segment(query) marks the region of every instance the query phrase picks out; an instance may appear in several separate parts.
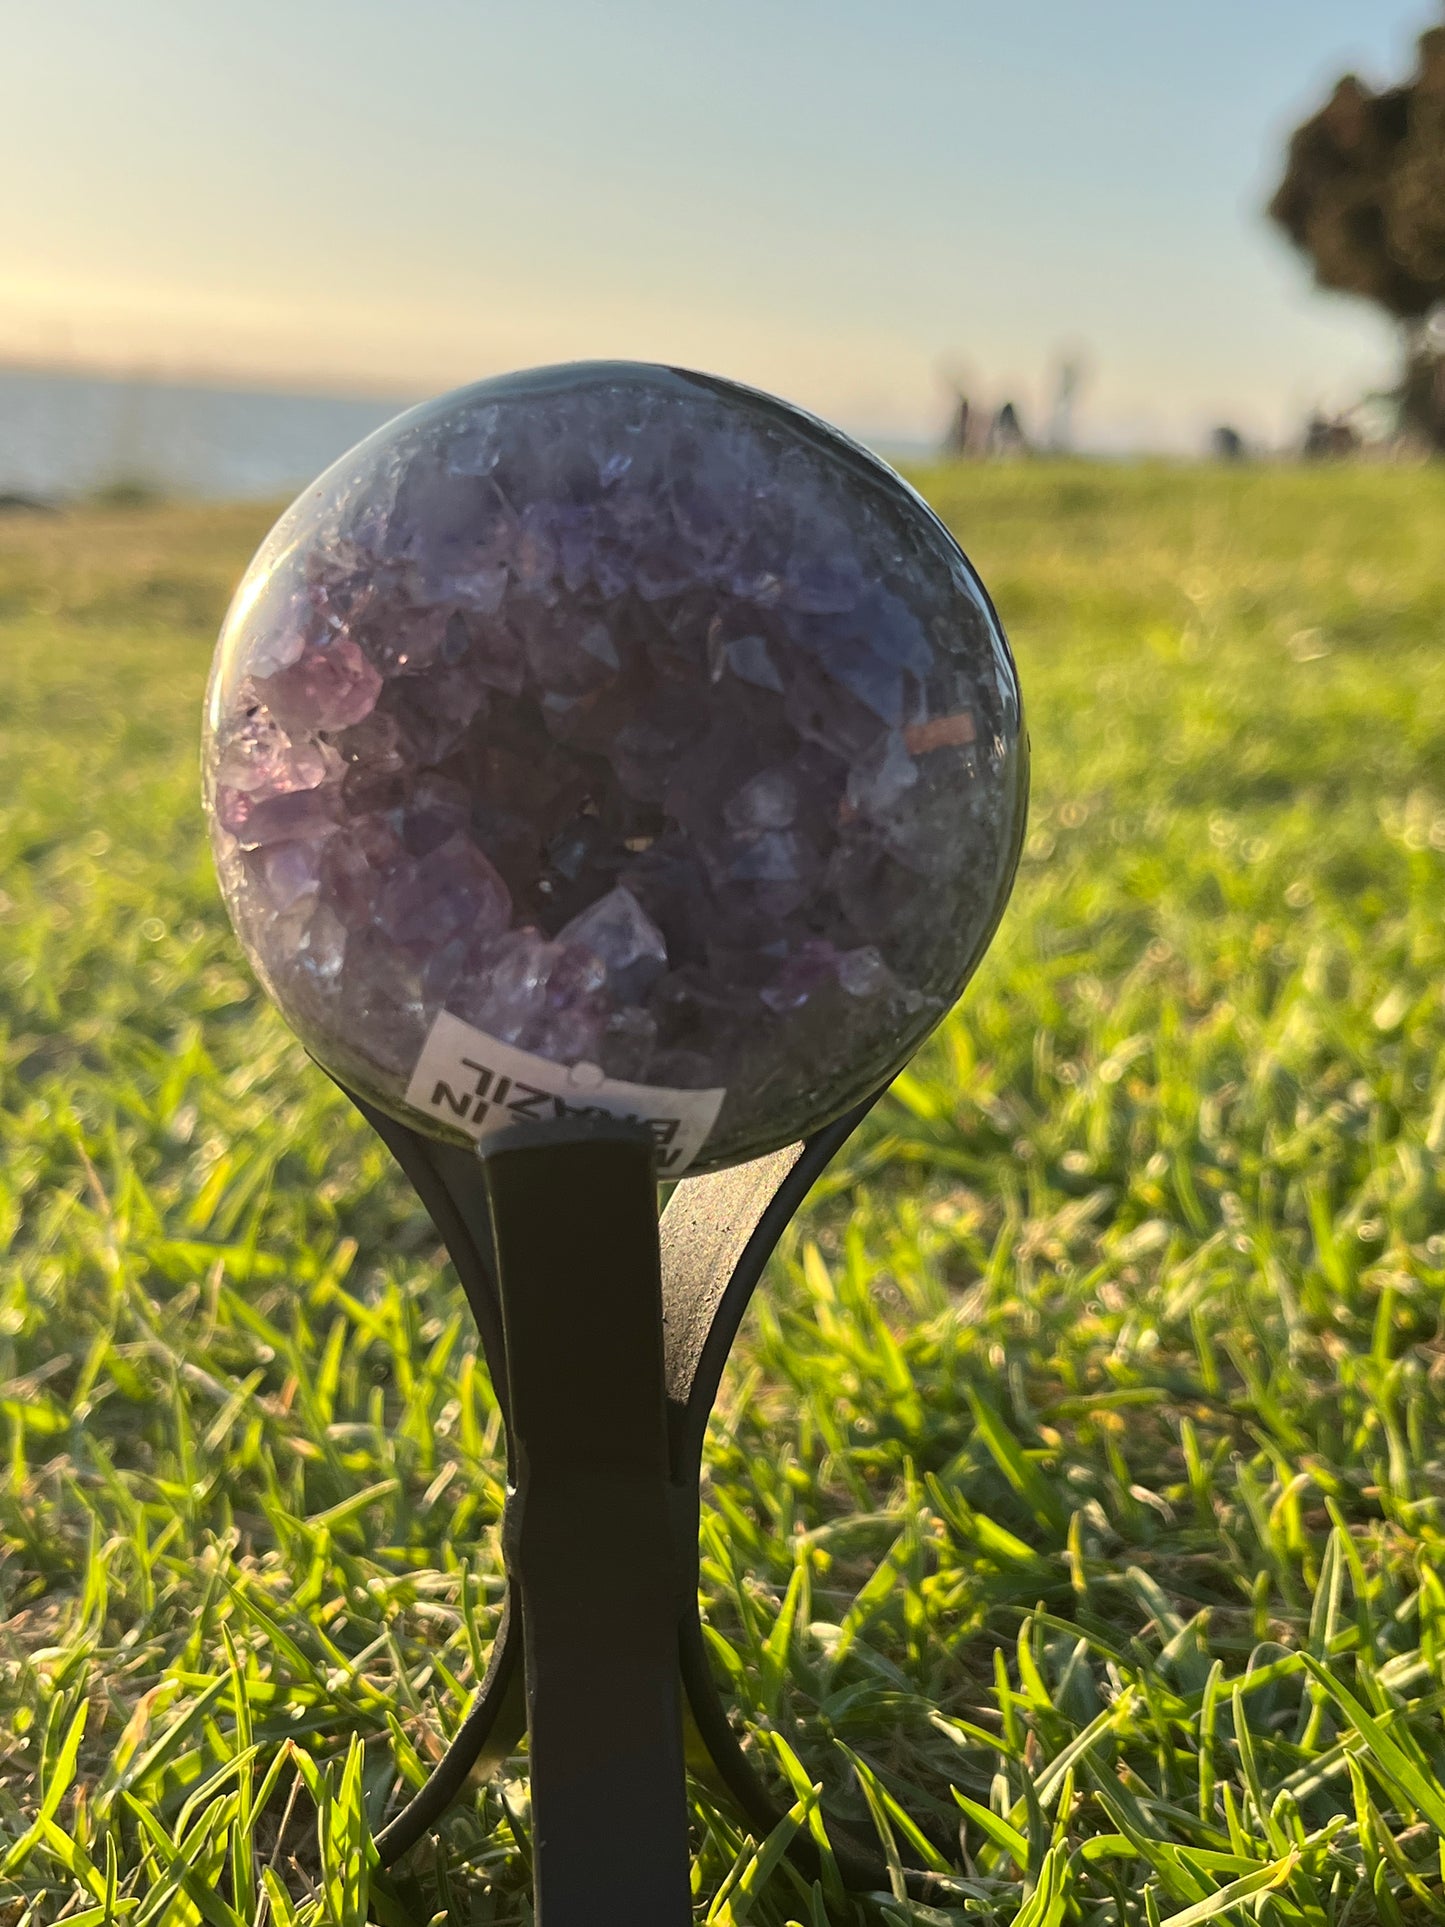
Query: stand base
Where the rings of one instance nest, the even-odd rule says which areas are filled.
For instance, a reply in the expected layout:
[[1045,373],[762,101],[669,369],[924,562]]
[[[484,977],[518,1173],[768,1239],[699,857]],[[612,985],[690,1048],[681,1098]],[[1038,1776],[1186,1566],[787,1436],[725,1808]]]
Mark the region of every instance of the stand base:
[[[487,1677],[452,1746],[419,1794],[376,1837],[383,1864],[393,1864],[432,1827],[478,1766],[496,1768],[529,1731],[538,1927],[685,1927],[692,1920],[682,1698],[722,1785],[759,1838],[784,1815],[742,1750],[711,1678],[697,1606],[699,1482],[704,1433],[734,1335],[769,1255],[812,1183],[875,1099],[809,1140],[751,1164],[677,1185],[659,1227],[651,1140],[627,1127],[580,1120],[576,1136],[533,1125],[488,1142],[483,1155],[427,1139],[348,1093],[394,1153],[439,1229],[472,1306],[507,1427],[510,1488],[504,1537],[510,1589]],[[843,1879],[860,1889],[887,1887],[890,1873],[877,1849],[830,1821],[830,1844]],[[801,1835],[789,1851],[808,1878],[818,1871],[813,1842]]]

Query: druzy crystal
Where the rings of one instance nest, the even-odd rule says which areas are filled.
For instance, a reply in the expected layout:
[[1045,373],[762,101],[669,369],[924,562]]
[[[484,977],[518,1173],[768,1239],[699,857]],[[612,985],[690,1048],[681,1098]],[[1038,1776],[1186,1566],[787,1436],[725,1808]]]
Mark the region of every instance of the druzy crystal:
[[645,364],[583,364],[485,382],[403,415],[334,466],[283,516],[243,581],[223,629],[209,694],[204,774],[218,869],[236,928],[261,977],[314,1055],[355,1091],[436,1133],[476,1134],[463,1098],[439,1082],[438,1110],[415,1096],[423,1049],[477,1032],[577,1104],[608,1081],[712,1097],[699,1170],[764,1152],[819,1126],[890,1077],[953,1003],[992,933],[1013,876],[1026,800],[1026,753],[1014,667],[992,606],[959,547],[922,500],[877,459],[807,415],[733,383]]

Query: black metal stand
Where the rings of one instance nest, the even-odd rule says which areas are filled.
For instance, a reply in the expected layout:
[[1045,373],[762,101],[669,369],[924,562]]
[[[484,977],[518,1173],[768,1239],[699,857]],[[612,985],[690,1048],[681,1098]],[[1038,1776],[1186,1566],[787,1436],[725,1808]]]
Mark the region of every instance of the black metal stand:
[[513,1458],[506,1541],[521,1611],[531,1763],[535,1902],[539,1923],[636,1922],[638,1927],[672,1927],[691,1918],[681,1698],[675,1654],[683,1606],[670,1513],[655,1168],[646,1134],[555,1143],[540,1139],[491,1150],[483,1165],[493,1221],[505,1343]]
[[[710,1676],[698,1610],[699,1483],[704,1432],[734,1336],[765,1263],[806,1192],[874,1099],[807,1141],[740,1168],[679,1183],[659,1224],[651,1140],[625,1126],[579,1125],[575,1136],[524,1125],[477,1153],[428,1139],[351,1095],[400,1163],[439,1230],[469,1299],[506,1421],[510,1487],[504,1537],[510,1585],[488,1672],[453,1744],[424,1787],[376,1838],[384,1865],[398,1860],[436,1821],[476,1769],[494,1770],[529,1732],[537,1927],[684,1927],[691,1918],[683,1704],[722,1784],[755,1834],[770,1831],[783,1813],[741,1749]],[[877,1851],[830,1825],[830,1838],[842,1876],[858,1887],[887,1886],[887,1869]],[[805,1871],[816,1871],[815,1849],[801,1836],[792,1851]]]

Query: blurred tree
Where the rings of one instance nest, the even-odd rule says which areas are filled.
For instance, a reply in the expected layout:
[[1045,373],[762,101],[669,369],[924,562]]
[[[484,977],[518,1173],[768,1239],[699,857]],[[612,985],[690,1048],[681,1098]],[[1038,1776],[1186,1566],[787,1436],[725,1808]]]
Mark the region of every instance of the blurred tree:
[[1326,105],[1297,129],[1290,140],[1286,172],[1268,212],[1312,262],[1318,285],[1373,300],[1402,325],[1406,366],[1398,394],[1402,427],[1445,454],[1445,145],[1445,28],[1442,24],[1421,35],[1418,72],[1400,85],[1376,92],[1352,74],[1341,79]]

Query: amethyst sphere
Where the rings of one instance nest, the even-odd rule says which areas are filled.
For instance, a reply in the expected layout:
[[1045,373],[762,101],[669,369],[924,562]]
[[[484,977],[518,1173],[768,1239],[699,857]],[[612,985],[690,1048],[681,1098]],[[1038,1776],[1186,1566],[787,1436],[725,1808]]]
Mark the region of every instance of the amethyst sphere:
[[251,565],[224,623],[208,697],[204,774],[217,866],[234,925],[263,982],[314,1056],[356,1093],[436,1135],[476,1139],[506,1120],[595,1108],[648,1120],[664,1172],[713,1168],[769,1151],[821,1126],[892,1076],[952,1005],[988,943],[1012,882],[1026,806],[1027,756],[1015,670],[996,614],[961,549],[925,503],[882,462],[809,415],[737,384],[659,366],[592,362],[485,381],[402,415],[339,461],[285,513]]

